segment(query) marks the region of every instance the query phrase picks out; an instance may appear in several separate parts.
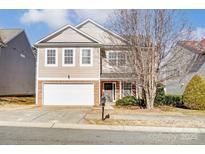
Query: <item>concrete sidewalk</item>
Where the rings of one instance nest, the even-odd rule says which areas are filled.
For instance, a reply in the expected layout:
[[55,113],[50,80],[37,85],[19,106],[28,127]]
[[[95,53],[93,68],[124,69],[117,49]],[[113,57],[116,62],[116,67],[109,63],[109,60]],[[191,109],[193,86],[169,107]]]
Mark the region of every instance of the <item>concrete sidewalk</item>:
[[[131,125],[123,123],[116,125],[105,123],[98,125],[93,124],[88,122],[87,119],[96,119],[100,121],[101,117],[100,112],[93,111],[92,108],[78,107],[79,108],[63,107],[34,107],[28,108],[27,107],[23,108],[14,110],[0,111],[0,126],[26,127],[31,127],[54,128],[80,129],[103,130],[113,130],[130,131],[165,132],[188,132],[205,133],[205,116],[194,116],[164,115],[154,115],[132,114],[127,114],[121,113],[119,114],[111,113],[111,118],[105,121],[106,122],[110,120],[121,120],[130,121],[135,120],[154,121],[158,120],[159,121],[168,121],[172,123],[179,121],[186,123],[188,122],[192,124],[197,123],[197,125],[186,125],[185,128],[181,128],[181,126],[171,125],[150,125],[146,124],[140,126],[140,124]],[[161,127],[154,127],[159,126]]]
[[53,128],[72,129],[93,130],[98,130],[117,131],[122,131],[141,132],[158,132],[177,133],[205,133],[205,128],[185,128],[167,127],[160,127],[142,126],[132,126],[114,125],[99,125],[83,124],[57,123],[41,123],[23,122],[12,122],[0,121],[0,128],[1,126],[14,127],[22,127],[41,128],[48,128],[55,129]]

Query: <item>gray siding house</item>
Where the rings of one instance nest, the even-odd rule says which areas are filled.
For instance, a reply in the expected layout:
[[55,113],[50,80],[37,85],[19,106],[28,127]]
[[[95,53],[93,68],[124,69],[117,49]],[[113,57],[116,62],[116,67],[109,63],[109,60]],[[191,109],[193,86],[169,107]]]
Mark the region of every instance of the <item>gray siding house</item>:
[[[205,39],[204,39],[200,41],[184,41],[180,46],[185,54],[189,56],[189,57],[193,57],[193,54],[196,58],[196,59],[189,69],[189,72],[182,76],[168,80],[165,84],[165,90],[167,94],[171,94],[182,95],[188,83],[192,78],[195,74],[202,76],[205,80]],[[191,63],[191,60],[190,61]]]
[[33,53],[29,42],[25,32],[21,29],[0,29],[0,96],[21,95],[34,95],[35,91],[35,58]]

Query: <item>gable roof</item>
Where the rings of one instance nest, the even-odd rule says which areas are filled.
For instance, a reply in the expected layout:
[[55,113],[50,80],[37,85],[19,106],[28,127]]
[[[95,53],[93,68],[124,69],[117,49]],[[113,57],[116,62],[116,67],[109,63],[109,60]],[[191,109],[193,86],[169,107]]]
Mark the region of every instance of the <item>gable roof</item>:
[[202,41],[181,41],[180,44],[182,46],[189,50],[198,54],[205,54],[205,39],[200,40]]
[[110,30],[99,24],[93,20],[89,18],[85,20],[76,26],[75,27],[79,29],[81,27],[87,23],[89,22],[95,25],[101,29],[111,34],[112,35],[113,35],[118,38],[124,41],[126,41],[123,37],[118,34],[117,34]]
[[2,44],[6,44],[12,40],[22,32],[23,32],[23,29],[0,29],[0,39],[1,37],[0,42]]
[[83,36],[89,39],[90,40],[91,40],[97,43],[101,44],[102,43],[98,40],[87,34],[72,26],[67,24],[68,25],[66,25],[62,27],[56,31],[45,37],[36,42],[35,45],[42,43],[54,37],[55,36],[59,35],[59,34],[69,28],[70,28],[78,33]]

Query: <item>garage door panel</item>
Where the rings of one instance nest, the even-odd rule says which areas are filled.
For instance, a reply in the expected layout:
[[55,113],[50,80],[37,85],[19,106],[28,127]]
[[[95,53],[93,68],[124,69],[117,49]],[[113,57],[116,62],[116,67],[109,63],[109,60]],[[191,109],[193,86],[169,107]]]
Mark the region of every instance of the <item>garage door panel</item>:
[[43,98],[44,96],[44,105],[94,105],[94,85],[92,84],[44,84],[44,89],[43,87],[44,92],[42,93],[44,93]]

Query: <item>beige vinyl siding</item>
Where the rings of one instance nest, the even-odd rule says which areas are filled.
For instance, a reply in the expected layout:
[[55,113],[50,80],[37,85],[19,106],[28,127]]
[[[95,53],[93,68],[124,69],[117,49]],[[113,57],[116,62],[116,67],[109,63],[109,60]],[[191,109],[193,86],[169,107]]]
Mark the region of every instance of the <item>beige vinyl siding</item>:
[[84,36],[81,35],[83,34],[80,34],[76,31],[70,28],[67,29],[60,34],[47,41],[48,42],[72,42],[70,43],[75,42],[85,42],[89,43],[93,42],[93,41],[89,39]]
[[115,44],[120,45],[124,45],[124,44],[120,39],[113,35],[109,33],[102,29],[90,22],[89,22],[85,24],[81,27],[78,29],[86,33],[95,38],[101,42],[105,45],[111,45]]
[[47,48],[39,48],[39,77],[44,78],[50,78],[54,77],[59,78],[67,78],[68,76],[69,75],[71,79],[74,78],[99,78],[100,70],[100,65],[99,61],[100,57],[100,49],[98,48],[92,48],[93,50],[93,56],[92,61],[93,59],[93,65],[91,66],[80,66],[80,48],[74,48],[75,50],[75,66],[62,66],[62,49],[64,48],[57,48],[58,56],[58,66],[56,67],[46,67],[45,64],[45,49]]

